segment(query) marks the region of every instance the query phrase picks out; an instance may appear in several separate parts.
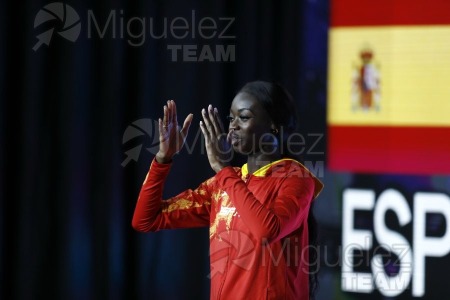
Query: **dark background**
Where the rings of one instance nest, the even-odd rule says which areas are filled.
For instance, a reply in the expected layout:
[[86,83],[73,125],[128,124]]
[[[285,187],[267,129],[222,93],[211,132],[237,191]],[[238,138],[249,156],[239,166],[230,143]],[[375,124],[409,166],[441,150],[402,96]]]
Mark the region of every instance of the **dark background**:
[[[326,82],[329,5],[328,1],[98,1],[64,1],[74,8],[81,18],[81,34],[74,43],[54,34],[49,46],[43,45],[36,51],[32,49],[37,41],[36,36],[51,26],[61,31],[62,21],[52,21],[34,28],[34,19],[39,10],[51,1],[22,1],[19,5],[7,0],[0,3],[0,31],[2,39],[0,50],[0,141],[2,145],[0,152],[0,299],[207,299],[209,295],[208,229],[180,230],[148,234],[135,233],[131,227],[131,220],[138,193],[152,157],[150,152],[142,150],[137,162],[132,160],[123,167],[127,151],[139,144],[149,147],[150,137],[142,136],[123,143],[124,130],[135,121],[144,118],[155,120],[162,115],[162,107],[167,99],[176,99],[180,123],[188,113],[195,113],[188,142],[192,146],[198,129],[200,110],[210,103],[218,107],[224,117],[237,90],[247,82],[259,79],[279,81],[292,93],[300,109],[300,132],[306,137],[310,134],[326,134]],[[133,17],[147,17],[146,31],[151,18],[157,32],[161,31],[164,18],[171,20],[177,16],[190,20],[193,9],[197,18],[210,17],[217,21],[222,16],[236,19],[227,32],[236,37],[225,41],[218,39],[154,39],[147,34],[145,43],[138,47],[130,46],[125,38],[113,38],[108,31],[102,39],[97,35],[87,38],[87,11],[91,9],[100,24],[105,24],[112,9],[126,21]],[[213,174],[200,143],[195,145],[193,153],[184,150],[177,156],[164,195],[169,196],[195,186]],[[235,62],[173,62],[167,48],[168,44],[235,45]],[[305,155],[304,159],[312,162],[324,161],[325,137],[314,147],[317,154]],[[323,232],[332,236],[328,243],[340,238],[324,224]],[[317,140],[306,138],[307,147]],[[328,289],[326,281],[320,293]],[[140,31],[136,25],[130,29]]]

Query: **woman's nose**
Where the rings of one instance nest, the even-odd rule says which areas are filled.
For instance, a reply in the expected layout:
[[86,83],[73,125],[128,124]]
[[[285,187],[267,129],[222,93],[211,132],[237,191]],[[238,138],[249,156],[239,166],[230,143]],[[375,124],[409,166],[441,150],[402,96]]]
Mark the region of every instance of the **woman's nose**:
[[237,119],[238,118],[235,118],[231,120],[229,124],[229,131],[236,130],[238,126]]

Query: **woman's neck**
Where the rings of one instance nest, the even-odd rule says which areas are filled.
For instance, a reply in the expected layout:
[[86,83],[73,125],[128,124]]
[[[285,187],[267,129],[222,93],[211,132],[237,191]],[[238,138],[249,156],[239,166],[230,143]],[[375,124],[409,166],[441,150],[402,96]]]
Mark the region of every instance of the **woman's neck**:
[[281,159],[281,155],[278,151],[274,151],[276,152],[270,154],[264,153],[264,151],[249,155],[247,159],[247,167],[249,174],[253,174],[254,172],[268,164],[269,164],[280,159]]

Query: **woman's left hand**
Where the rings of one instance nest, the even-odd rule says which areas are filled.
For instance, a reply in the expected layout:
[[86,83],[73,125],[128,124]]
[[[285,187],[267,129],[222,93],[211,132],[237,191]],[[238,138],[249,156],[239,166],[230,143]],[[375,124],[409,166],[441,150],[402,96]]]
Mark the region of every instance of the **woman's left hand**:
[[220,171],[224,167],[228,166],[231,159],[231,146],[227,139],[227,133],[225,133],[224,127],[219,115],[217,108],[213,108],[210,104],[207,110],[203,109],[202,110],[203,123],[201,120],[200,123],[200,127],[205,139],[205,143],[208,159],[212,168],[216,173]]

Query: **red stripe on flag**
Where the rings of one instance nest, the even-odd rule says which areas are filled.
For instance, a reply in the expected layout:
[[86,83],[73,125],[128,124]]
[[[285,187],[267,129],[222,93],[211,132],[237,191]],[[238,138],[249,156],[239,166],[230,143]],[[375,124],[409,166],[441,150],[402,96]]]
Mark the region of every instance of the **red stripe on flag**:
[[371,26],[394,25],[409,25],[450,24],[450,0],[444,0],[413,1],[409,0],[379,0],[375,1],[353,0],[333,0],[331,6],[331,27],[342,26]]
[[338,126],[330,125],[328,129],[328,168],[333,171],[348,171],[364,173],[390,173],[423,175],[450,174],[450,127],[386,127],[364,126]]

